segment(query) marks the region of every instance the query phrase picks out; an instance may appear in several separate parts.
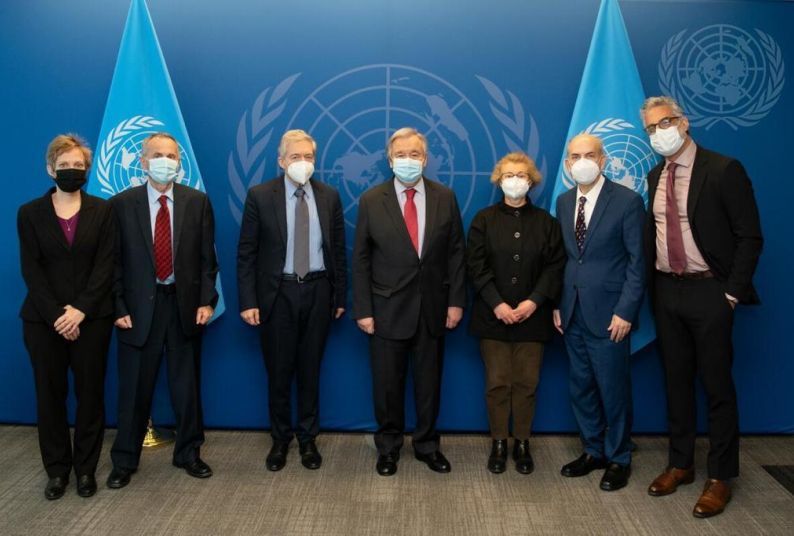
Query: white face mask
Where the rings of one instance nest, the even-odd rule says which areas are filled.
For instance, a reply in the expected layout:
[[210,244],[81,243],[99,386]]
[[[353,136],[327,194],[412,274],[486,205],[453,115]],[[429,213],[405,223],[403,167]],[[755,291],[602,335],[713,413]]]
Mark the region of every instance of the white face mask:
[[581,158],[570,166],[571,177],[580,185],[588,185],[594,182],[599,176],[601,172],[599,165],[592,160],[585,158]]
[[178,161],[167,157],[158,157],[160,158],[149,159],[148,163],[149,163],[148,175],[156,182],[160,184],[167,184],[175,180],[179,172],[180,166]]
[[512,200],[519,200],[525,197],[530,187],[529,182],[519,177],[511,177],[502,180],[500,186],[505,196]]
[[674,154],[683,146],[685,139],[680,133],[677,125],[672,125],[665,129],[661,129],[657,127],[654,133],[650,135],[650,140],[652,148],[659,154],[666,157]]
[[304,161],[298,161],[292,163],[287,167],[286,172],[289,178],[300,185],[305,185],[313,174],[314,170],[314,166],[312,162]]

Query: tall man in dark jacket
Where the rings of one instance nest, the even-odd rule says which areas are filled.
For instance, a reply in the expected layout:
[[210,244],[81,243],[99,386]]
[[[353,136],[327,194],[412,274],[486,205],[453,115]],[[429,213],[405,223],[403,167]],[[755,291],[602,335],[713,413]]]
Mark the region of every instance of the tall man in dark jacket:
[[108,488],[125,487],[138,466],[159,367],[164,353],[166,357],[169,388],[177,425],[173,464],[197,479],[212,476],[211,468],[200,459],[199,450],[204,441],[200,388],[201,337],[204,327],[213,315],[218,296],[215,287],[218,270],[215,253],[213,213],[209,198],[198,190],[174,183],[180,168],[180,153],[177,141],[168,133],[155,133],[142,143],[141,167],[148,173],[148,183],[124,191],[111,199],[117,218],[119,231],[114,288],[116,325],[118,329],[119,404],[118,431],[111,452],[113,469],[107,480]]
[[[319,393],[320,365],[332,318],[340,318],[344,312],[346,293],[346,250],[343,213],[338,191],[312,178],[316,153],[316,141],[303,130],[292,130],[285,133],[280,143],[278,162],[285,174],[250,189],[246,200],[238,248],[238,284],[241,316],[248,325],[260,326],[261,345],[268,373],[269,405],[273,443],[265,464],[270,471],[278,471],[284,467],[290,441],[297,434],[302,464],[309,469],[318,469],[323,461],[314,441],[319,431]],[[292,383],[297,375],[298,422],[294,433],[292,426],[290,397]]]
[[670,442],[668,468],[649,486],[649,493],[656,497],[674,492],[678,485],[694,481],[694,453],[696,430],[695,376],[700,375],[708,400],[710,446],[707,465],[708,480],[693,513],[696,517],[709,517],[721,513],[731,496],[729,480],[739,474],[739,438],[737,400],[731,370],[733,358],[732,333],[735,305],[760,303],[751,281],[763,244],[758,211],[750,179],[739,161],[697,146],[689,134],[689,123],[678,103],[670,97],[651,97],[641,109],[642,120],[654,149],[666,158],[648,174],[649,212],[645,228],[645,243],[658,336],[666,377]]
[[421,175],[427,160],[427,140],[413,128],[404,128],[395,132],[389,140],[388,155],[394,178],[367,191],[360,197],[353,258],[353,293],[355,317],[360,329],[371,336],[370,345],[375,411],[378,426],[375,441],[379,454],[376,471],[385,477],[396,472],[404,431],[404,394],[408,358],[412,355],[417,415],[417,424],[413,434],[414,455],[436,472],[450,472],[450,464],[440,451],[440,438],[435,426],[439,408],[445,330],[455,328],[461,319],[465,300],[464,240],[460,211],[453,191]]

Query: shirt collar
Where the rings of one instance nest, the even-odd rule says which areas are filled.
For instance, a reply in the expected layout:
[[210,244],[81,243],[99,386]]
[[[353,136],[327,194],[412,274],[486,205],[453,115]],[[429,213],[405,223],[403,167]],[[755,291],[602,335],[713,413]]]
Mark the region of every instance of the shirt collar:
[[423,176],[413,185],[406,186],[395,177],[393,180],[396,193],[400,196],[405,190],[413,188],[417,192],[422,195],[425,195],[425,186]]
[[[296,184],[285,175],[284,180],[287,197],[293,197],[298,188]],[[308,180],[303,187],[304,192],[307,199],[311,198],[313,192],[311,184],[311,180]]]
[[159,204],[159,198],[164,195],[173,203],[174,199],[173,194],[174,187],[173,182],[167,191],[162,193],[158,191],[152,186],[150,181],[147,179],[146,185],[148,198],[150,205]]
[[587,199],[587,203],[595,203],[603,187],[604,183],[607,179],[601,174],[599,176],[595,185],[586,195],[582,193],[577,185],[577,202],[582,195]]
[[[674,161],[678,166],[687,168],[691,168],[694,162],[696,154],[697,148],[695,143],[692,139],[689,144],[679,156]],[[670,161],[667,161],[665,166],[669,166]]]

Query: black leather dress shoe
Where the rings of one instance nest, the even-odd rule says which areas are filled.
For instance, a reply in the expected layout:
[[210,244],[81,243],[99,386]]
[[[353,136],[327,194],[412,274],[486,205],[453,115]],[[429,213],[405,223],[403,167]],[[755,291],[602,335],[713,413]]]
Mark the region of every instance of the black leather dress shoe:
[[190,462],[179,464],[174,461],[174,466],[184,469],[187,473],[189,475],[195,478],[207,478],[211,477],[213,473],[211,469],[204,461],[197,457],[196,459]]
[[95,478],[93,474],[86,474],[78,477],[77,486],[77,492],[79,496],[85,498],[93,496],[97,490],[97,483]]
[[390,453],[388,454],[382,454],[378,456],[376,467],[377,473],[382,476],[393,476],[397,471],[397,463],[399,459],[399,453]]
[[507,439],[492,440],[492,448],[488,460],[487,466],[489,471],[496,474],[502,473],[506,470],[507,452]]
[[593,457],[586,453],[584,453],[577,459],[563,466],[561,470],[562,476],[569,477],[579,477],[584,476],[597,469],[602,469],[606,467],[606,461],[603,459],[598,459]]
[[600,489],[607,491],[614,491],[622,488],[626,486],[628,482],[631,473],[631,469],[630,465],[623,465],[615,463],[610,463],[607,468],[600,482]]
[[416,459],[423,462],[432,470],[439,473],[449,473],[451,470],[451,466],[449,462],[439,450],[428,454],[423,454],[415,452]]
[[320,468],[322,463],[322,458],[317,449],[315,441],[312,440],[300,445],[299,449],[301,458],[301,462],[304,467],[311,470],[315,470]]
[[106,484],[108,488],[115,489],[119,489],[127,486],[130,482],[132,471],[125,469],[114,467],[107,479]]
[[47,500],[55,500],[61,498],[64,494],[69,481],[68,475],[63,477],[54,477],[49,479],[45,488],[45,492],[44,493]]
[[515,466],[517,471],[522,474],[529,474],[533,472],[534,468],[534,462],[531,455],[529,447],[529,440],[515,440],[513,452],[513,458],[515,462]]
[[266,459],[266,466],[269,471],[279,471],[285,467],[289,443],[274,441],[270,451]]

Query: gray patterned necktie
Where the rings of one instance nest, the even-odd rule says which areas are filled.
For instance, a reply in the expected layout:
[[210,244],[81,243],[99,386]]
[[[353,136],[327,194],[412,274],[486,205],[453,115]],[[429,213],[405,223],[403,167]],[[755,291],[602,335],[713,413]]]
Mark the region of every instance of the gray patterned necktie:
[[297,200],[295,210],[294,233],[294,245],[293,256],[294,270],[296,275],[301,278],[305,277],[309,270],[309,213],[304,190],[301,186],[295,193]]

